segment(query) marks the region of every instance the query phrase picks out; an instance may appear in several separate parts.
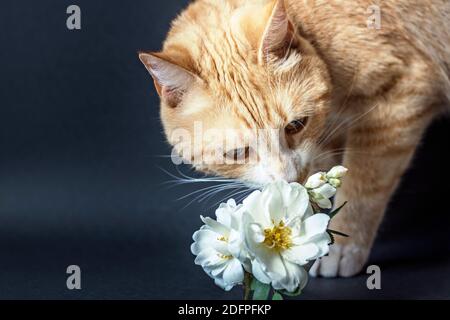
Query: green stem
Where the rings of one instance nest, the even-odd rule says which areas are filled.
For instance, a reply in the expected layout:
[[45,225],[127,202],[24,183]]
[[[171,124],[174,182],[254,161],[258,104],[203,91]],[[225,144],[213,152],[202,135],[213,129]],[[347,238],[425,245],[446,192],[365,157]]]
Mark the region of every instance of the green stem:
[[252,276],[250,273],[246,272],[244,278],[244,300],[250,300],[251,288]]

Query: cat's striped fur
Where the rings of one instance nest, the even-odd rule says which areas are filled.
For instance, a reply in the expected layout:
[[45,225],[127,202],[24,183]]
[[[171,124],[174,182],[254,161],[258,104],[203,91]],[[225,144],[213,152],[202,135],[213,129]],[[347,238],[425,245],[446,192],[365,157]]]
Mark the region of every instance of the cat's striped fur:
[[[301,180],[313,169],[341,162],[350,169],[336,202],[349,201],[343,213],[338,215],[332,227],[352,236],[346,239],[340,238],[330,255],[314,265],[311,274],[326,276],[351,276],[359,272],[366,261],[388,202],[410,162],[423,133],[434,117],[444,111],[450,97],[450,1],[442,0],[196,0],[174,22],[161,53],[141,53],[140,57],[152,75],[162,100],[162,118],[169,141],[171,131],[180,127],[192,130],[193,121],[202,121],[206,127],[231,128],[283,128],[291,121],[304,116],[310,117],[306,128],[297,135],[280,137],[281,153],[275,157],[260,157],[258,165],[231,165],[207,166],[193,163],[201,170],[260,183],[274,179]],[[373,4],[381,8],[381,29],[367,28],[368,9]]]

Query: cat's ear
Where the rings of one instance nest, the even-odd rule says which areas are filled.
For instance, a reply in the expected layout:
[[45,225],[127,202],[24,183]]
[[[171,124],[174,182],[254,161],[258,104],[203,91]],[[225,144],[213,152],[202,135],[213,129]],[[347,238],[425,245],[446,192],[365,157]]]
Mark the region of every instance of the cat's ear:
[[195,79],[194,75],[189,71],[165,58],[161,53],[153,53],[139,52],[139,58],[151,75],[154,81],[155,87],[159,96],[167,102],[171,107],[175,107],[178,105],[183,94],[188,88],[188,87]]
[[258,58],[261,63],[266,63],[274,59],[284,59],[289,49],[296,45],[294,26],[290,21],[287,12],[286,6],[284,0],[275,0],[274,4],[260,43],[259,53]]

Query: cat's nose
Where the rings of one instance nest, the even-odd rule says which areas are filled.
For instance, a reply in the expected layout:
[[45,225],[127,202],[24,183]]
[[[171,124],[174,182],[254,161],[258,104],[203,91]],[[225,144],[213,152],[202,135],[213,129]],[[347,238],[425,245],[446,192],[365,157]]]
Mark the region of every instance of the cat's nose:
[[286,170],[280,172],[274,173],[275,172],[269,173],[267,175],[270,181],[284,180],[288,182],[288,183],[297,182],[304,185],[306,181],[309,176],[309,169],[305,168],[300,170],[293,169],[289,170],[284,169]]

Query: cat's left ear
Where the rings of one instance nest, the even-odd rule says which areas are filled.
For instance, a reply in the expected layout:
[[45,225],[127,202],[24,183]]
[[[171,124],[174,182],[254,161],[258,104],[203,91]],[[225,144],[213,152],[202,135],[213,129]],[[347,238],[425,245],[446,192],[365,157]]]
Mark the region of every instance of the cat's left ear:
[[167,102],[169,106],[176,107],[179,103],[183,94],[193,82],[195,78],[193,74],[187,70],[163,57],[162,54],[154,53],[139,52],[139,58],[151,75],[154,81],[155,87],[159,96]]
[[272,11],[263,34],[260,44],[258,58],[260,63],[267,63],[275,59],[282,59],[286,57],[289,49],[296,45],[294,26],[289,19],[286,7],[284,0],[275,0]]

